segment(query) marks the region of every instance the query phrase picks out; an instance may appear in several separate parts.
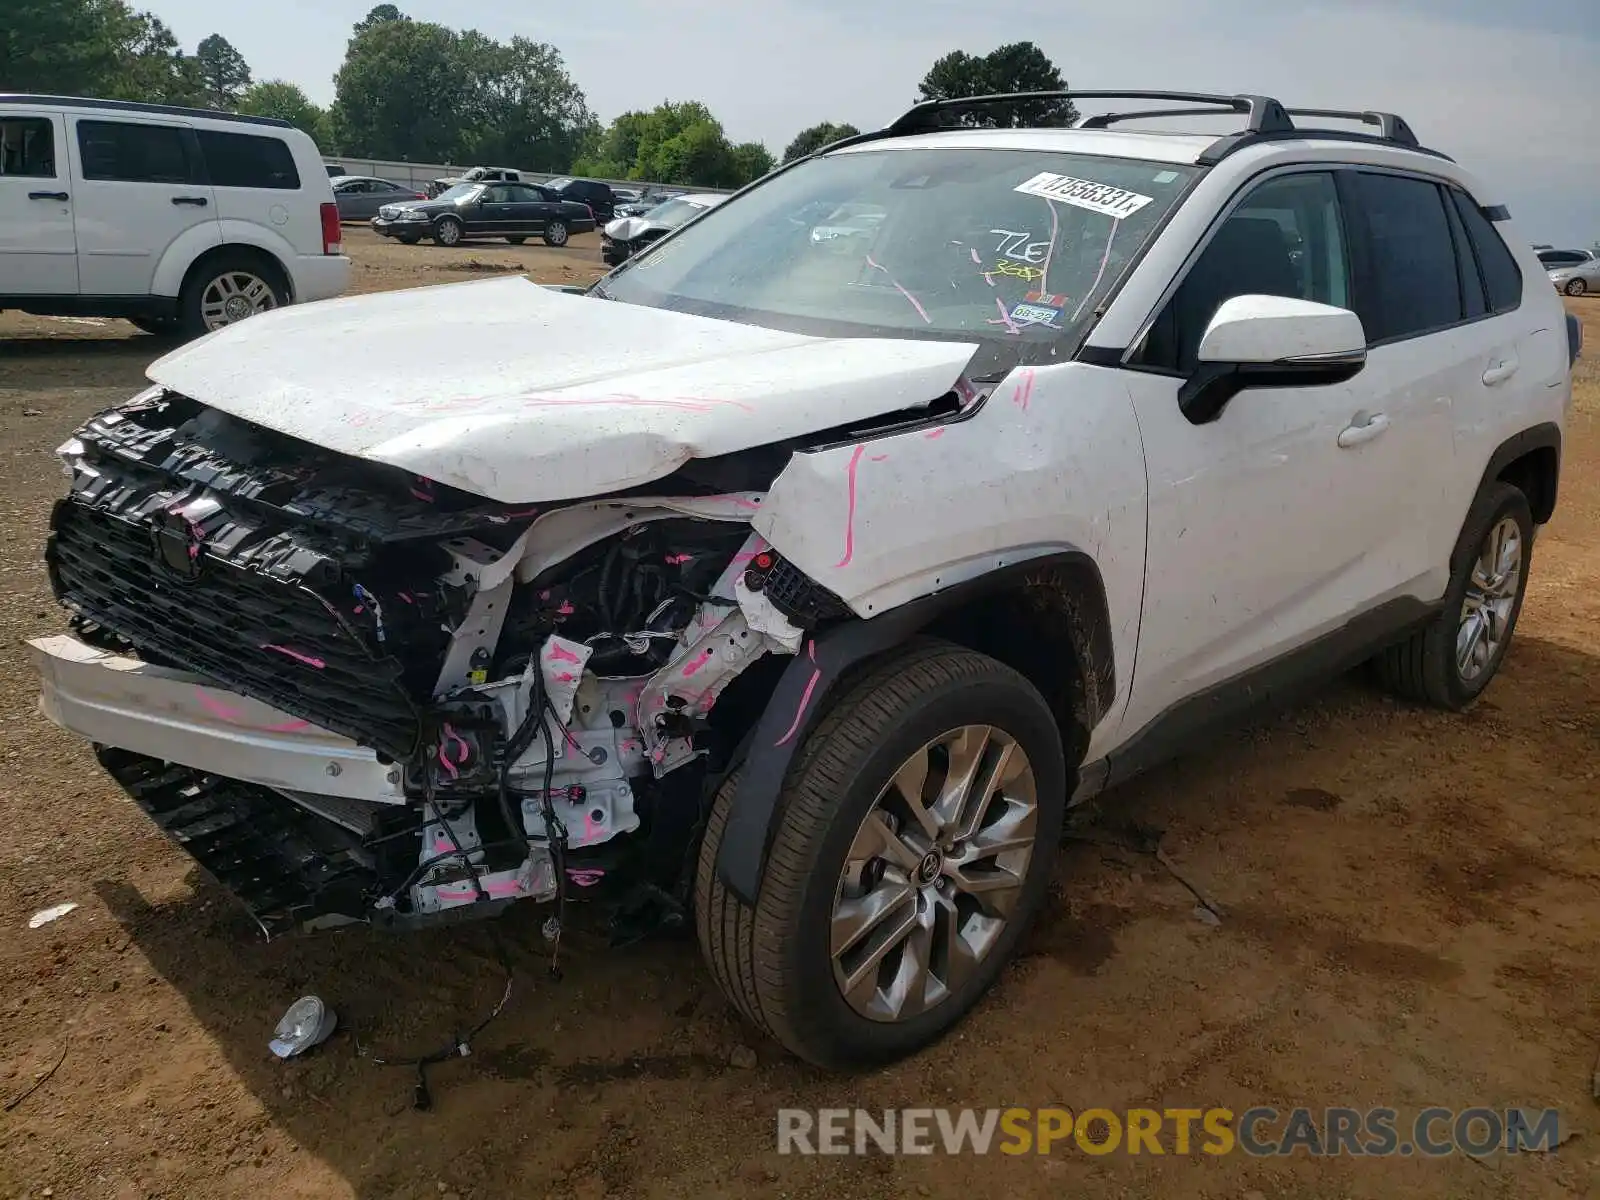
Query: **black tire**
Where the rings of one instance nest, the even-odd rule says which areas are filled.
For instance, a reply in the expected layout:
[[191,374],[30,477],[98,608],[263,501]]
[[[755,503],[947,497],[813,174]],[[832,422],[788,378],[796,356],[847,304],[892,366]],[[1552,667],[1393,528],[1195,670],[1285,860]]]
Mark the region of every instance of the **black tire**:
[[270,295],[269,308],[279,308],[290,302],[287,280],[278,265],[260,252],[224,251],[191,270],[182,290],[179,303],[178,332],[187,337],[197,337],[211,331],[207,315],[213,289],[223,286],[227,280],[236,288],[241,280],[255,280],[263,284]]
[[397,239],[401,244],[409,246],[417,245],[421,239],[419,235],[396,235]]
[[1564,290],[1567,295],[1576,297],[1583,296],[1587,290],[1586,280],[1574,278],[1568,282]]
[[464,226],[460,220],[452,216],[442,216],[435,221],[432,228],[432,238],[436,244],[443,246],[454,246],[460,243],[464,235]]
[[525,236],[509,236],[505,238],[506,242],[512,245],[523,245],[527,240]]
[[570,234],[569,228],[565,222],[560,220],[551,220],[546,225],[542,235],[544,241],[548,246],[557,247],[565,246],[569,240]]
[[[925,641],[906,647],[870,669],[830,706],[791,766],[758,903],[753,910],[726,889],[716,872],[716,861],[740,774],[734,772],[715,796],[699,856],[694,903],[701,950],[721,990],[745,1017],[797,1056],[832,1070],[868,1066],[897,1060],[937,1040],[971,1010],[995,981],[1045,896],[1065,810],[1067,778],[1059,729],[1046,702],[1022,676],[995,660],[946,643]],[[970,978],[917,1017],[893,1022],[869,1019],[850,1006],[835,981],[829,944],[830,923],[845,854],[890,777],[920,746],[966,724],[986,724],[1003,730],[1021,745],[1033,767],[1038,805],[1033,851],[1009,922]]]
[[[1517,487],[1499,481],[1484,491],[1472,506],[1452,559],[1451,577],[1441,612],[1428,624],[1405,641],[1384,651],[1373,661],[1381,682],[1399,697],[1457,712],[1469,706],[1485,689],[1498,670],[1511,643],[1526,591],[1534,538],[1534,526],[1527,498]],[[1519,571],[1509,615],[1492,654],[1472,678],[1465,678],[1457,658],[1457,639],[1462,627],[1468,590],[1487,538],[1507,518],[1515,523],[1520,542]]]

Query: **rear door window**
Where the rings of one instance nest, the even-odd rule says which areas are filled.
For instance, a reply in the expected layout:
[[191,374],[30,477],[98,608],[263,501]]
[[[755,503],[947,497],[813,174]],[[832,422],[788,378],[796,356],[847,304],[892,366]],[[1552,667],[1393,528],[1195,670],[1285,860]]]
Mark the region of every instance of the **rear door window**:
[[117,121],[78,120],[77,137],[85,180],[172,184],[184,184],[197,182],[197,172],[190,151],[190,130],[177,126]]
[[56,178],[56,158],[54,140],[54,123],[50,118],[0,116],[0,177]]
[[1429,180],[1406,176],[1361,172],[1356,177],[1356,190],[1368,230],[1374,289],[1370,311],[1361,313],[1371,343],[1401,339],[1449,327],[1462,321],[1465,313],[1455,248],[1440,186]]
[[218,187],[288,190],[298,190],[300,181],[291,151],[282,138],[199,129],[197,137],[211,184]]

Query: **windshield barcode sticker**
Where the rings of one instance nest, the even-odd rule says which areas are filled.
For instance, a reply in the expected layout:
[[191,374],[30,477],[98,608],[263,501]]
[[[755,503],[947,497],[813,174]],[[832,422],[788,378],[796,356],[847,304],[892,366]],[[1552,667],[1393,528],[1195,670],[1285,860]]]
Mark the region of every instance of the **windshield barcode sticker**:
[[1126,218],[1153,201],[1152,197],[1096,182],[1046,172],[1042,172],[1015,187],[1014,191],[1064,203],[1106,215],[1118,220]]

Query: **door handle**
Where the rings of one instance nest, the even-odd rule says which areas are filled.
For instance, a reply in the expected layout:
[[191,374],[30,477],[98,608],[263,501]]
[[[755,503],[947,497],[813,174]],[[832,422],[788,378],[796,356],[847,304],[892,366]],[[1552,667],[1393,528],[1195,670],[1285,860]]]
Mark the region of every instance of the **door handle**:
[[1372,414],[1358,413],[1352,423],[1339,433],[1337,443],[1340,448],[1349,448],[1373,440],[1386,431],[1390,423],[1388,417],[1382,413]]
[[28,193],[30,199],[35,200],[47,200],[52,201],[65,202],[69,200],[69,194],[66,192],[58,192],[37,191]]
[[1507,381],[1515,375],[1519,367],[1519,363],[1514,357],[1498,361],[1483,372],[1482,381],[1486,386],[1496,386]]
[[204,197],[182,196],[176,196],[171,199],[172,205],[182,205],[202,207],[208,205],[208,200]]

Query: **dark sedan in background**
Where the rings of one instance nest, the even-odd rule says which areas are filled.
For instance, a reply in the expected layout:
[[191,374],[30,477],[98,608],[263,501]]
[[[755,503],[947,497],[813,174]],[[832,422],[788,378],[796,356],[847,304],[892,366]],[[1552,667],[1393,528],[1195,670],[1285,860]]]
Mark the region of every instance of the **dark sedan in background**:
[[602,234],[602,260],[609,265],[617,265],[701,213],[728,198],[722,194],[689,194],[678,196],[658,204],[641,215],[621,217],[605,225]]
[[408,200],[418,200],[426,198],[421,191],[382,178],[342,175],[329,178],[341,221],[365,221],[374,217],[382,206]]
[[411,201],[383,206],[370,224],[376,233],[412,245],[427,236],[440,245],[453,246],[467,240],[500,239],[519,245],[532,236],[541,237],[548,246],[564,246],[572,234],[593,231],[597,223],[591,208],[580,202],[564,200],[541,186],[524,183],[459,184],[431,200]]

